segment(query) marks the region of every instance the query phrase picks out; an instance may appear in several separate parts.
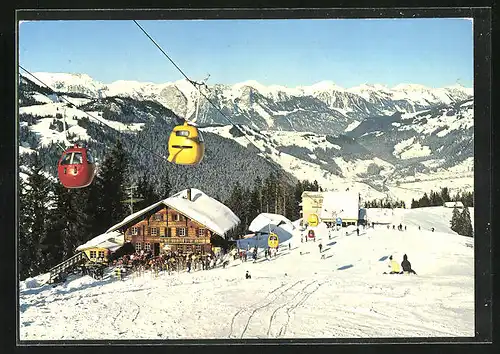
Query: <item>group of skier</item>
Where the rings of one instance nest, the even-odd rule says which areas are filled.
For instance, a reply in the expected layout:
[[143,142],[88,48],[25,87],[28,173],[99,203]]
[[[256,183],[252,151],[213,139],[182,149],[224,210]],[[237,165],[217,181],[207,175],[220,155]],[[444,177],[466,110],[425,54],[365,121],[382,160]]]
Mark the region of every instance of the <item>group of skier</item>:
[[[400,223],[397,227],[397,228],[399,231],[403,231],[403,227],[405,231],[407,230],[407,226],[405,224],[404,226]],[[393,231],[394,230],[396,229],[396,225],[393,224],[392,227]],[[391,228],[389,227],[391,226],[387,225],[387,229]],[[419,229],[420,231],[420,227],[419,225]]]

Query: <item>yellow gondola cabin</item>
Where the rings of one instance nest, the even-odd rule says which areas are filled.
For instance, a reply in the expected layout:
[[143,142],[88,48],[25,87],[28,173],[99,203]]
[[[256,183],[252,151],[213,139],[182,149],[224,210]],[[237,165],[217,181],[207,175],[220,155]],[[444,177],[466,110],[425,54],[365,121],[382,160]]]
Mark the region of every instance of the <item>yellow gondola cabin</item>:
[[316,226],[319,224],[319,219],[317,215],[318,214],[311,213],[308,218],[308,222],[309,226],[315,227]]
[[195,126],[189,125],[186,121],[184,124],[175,127],[170,135],[168,144],[169,154],[168,161],[176,164],[185,165],[196,165],[203,159],[205,147],[203,138],[201,133]]

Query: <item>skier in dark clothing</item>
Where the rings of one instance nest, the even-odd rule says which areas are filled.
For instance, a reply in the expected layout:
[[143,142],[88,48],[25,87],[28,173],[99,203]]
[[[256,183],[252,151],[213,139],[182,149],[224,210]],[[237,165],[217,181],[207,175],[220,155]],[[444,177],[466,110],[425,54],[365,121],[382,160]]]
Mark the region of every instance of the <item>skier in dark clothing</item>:
[[357,234],[358,237],[360,232],[359,230],[359,226],[356,230]]
[[404,254],[402,264],[401,262],[401,266],[403,270],[403,272],[413,274],[417,275],[416,274],[416,272],[411,268],[411,264],[408,260],[408,258],[406,254]]
[[395,225],[392,225],[393,230],[395,230]]
[[407,230],[407,226],[405,224],[404,228],[405,232]]
[[322,251],[322,247],[323,247],[321,243],[319,244],[319,248],[320,254]]

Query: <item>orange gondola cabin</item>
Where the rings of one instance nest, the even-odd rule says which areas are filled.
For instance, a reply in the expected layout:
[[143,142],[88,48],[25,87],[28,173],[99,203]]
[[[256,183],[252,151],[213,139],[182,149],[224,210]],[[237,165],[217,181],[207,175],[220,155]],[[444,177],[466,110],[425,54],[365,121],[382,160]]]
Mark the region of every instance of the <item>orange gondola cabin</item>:
[[90,151],[86,148],[76,145],[66,150],[61,157],[58,163],[58,177],[63,186],[67,188],[81,188],[86,187],[92,183],[95,173],[95,163]]

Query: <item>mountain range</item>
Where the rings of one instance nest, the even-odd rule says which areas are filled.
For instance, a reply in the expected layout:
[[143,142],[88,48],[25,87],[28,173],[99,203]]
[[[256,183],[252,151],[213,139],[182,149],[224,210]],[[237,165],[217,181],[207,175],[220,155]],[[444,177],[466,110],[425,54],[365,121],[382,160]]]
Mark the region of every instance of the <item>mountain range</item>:
[[[170,129],[182,119],[187,119],[200,127],[207,141],[207,153],[203,163],[191,170],[196,173],[173,182],[178,189],[198,180],[196,187],[211,193],[226,193],[218,189],[220,174],[226,173],[225,183],[253,180],[256,172],[266,175],[278,166],[289,174],[291,178],[317,180],[325,189],[355,188],[363,192],[366,198],[421,196],[423,186],[446,186],[459,189],[472,189],[474,107],[472,89],[457,85],[441,88],[430,88],[415,84],[403,84],[390,88],[383,85],[365,85],[344,89],[327,80],[314,85],[291,88],[276,85],[264,86],[253,80],[233,85],[208,85],[203,92],[225,115],[220,114],[203,96],[200,100],[199,114],[195,119],[196,90],[186,79],[163,84],[118,81],[105,85],[85,74],[35,73],[34,75],[73,103],[72,107],[56,101],[49,91],[22,76],[20,87],[20,154],[36,149],[51,149],[54,141],[64,141],[64,136],[57,124],[63,110],[70,132],[83,139],[96,142],[96,149],[104,151],[106,144],[114,139],[112,134],[103,133],[98,121],[88,118],[85,111],[96,115],[118,129],[138,136],[152,148],[165,152]],[[145,163],[147,154],[137,152],[137,160],[153,173],[153,164]]]

